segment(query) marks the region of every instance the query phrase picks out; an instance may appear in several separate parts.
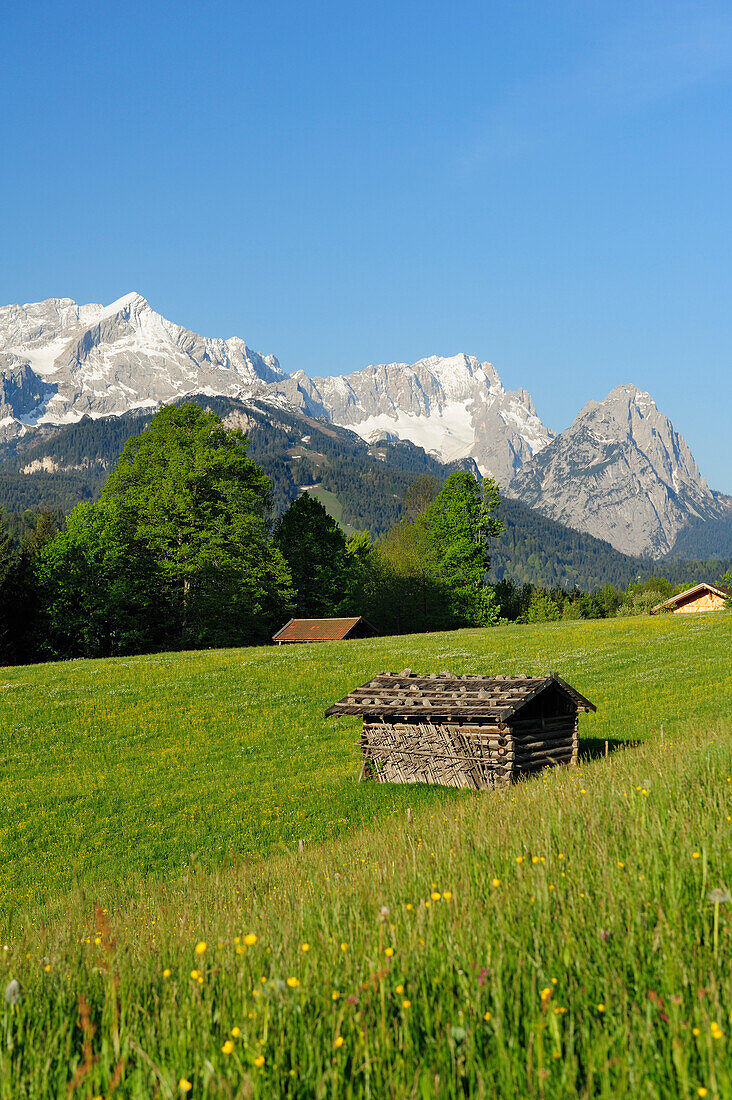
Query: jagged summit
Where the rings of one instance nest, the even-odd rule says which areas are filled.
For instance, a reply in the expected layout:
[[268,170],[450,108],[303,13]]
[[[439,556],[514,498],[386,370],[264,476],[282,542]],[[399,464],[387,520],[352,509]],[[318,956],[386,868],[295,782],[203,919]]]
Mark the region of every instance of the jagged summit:
[[648,393],[629,383],[614,388],[603,401],[588,401],[569,428],[560,434],[548,447],[523,466],[511,484],[512,494],[551,518],[608,541],[623,552],[658,557],[672,550],[676,537],[692,518],[718,519],[729,511],[729,499],[710,491],[686,443]]

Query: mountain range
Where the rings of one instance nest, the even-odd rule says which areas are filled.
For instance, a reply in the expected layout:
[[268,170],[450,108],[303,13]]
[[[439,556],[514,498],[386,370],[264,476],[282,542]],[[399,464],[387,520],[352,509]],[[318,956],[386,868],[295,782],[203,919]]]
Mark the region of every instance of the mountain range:
[[[350,430],[371,445],[408,441],[443,462],[473,461],[481,474],[495,476],[508,494],[551,519],[604,540],[623,553],[658,558],[672,552],[679,539],[697,547],[709,533],[723,549],[732,546],[732,499],[708,488],[687,445],[649,395],[629,384],[616,387],[604,400],[588,402],[568,429],[556,436],[541,420],[526,390],[506,391],[494,366],[465,354],[366,367],[349,375],[311,378],[299,370],[287,375],[274,355],[257,354],[236,336],[226,340],[202,337],[157,314],[143,297],[133,292],[109,305],[79,305],[67,298],[0,308],[0,442],[6,455],[44,438],[60,425],[147,410],[192,395],[252,401],[274,418],[288,410]],[[29,474],[41,470],[28,462],[19,468]]]

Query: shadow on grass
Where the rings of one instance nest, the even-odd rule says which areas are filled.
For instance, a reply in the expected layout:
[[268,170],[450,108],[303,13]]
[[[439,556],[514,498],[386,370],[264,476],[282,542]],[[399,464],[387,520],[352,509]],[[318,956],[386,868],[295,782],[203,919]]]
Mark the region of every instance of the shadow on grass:
[[579,741],[579,761],[594,760],[625,748],[637,748],[643,743],[639,741],[612,739],[584,738]]

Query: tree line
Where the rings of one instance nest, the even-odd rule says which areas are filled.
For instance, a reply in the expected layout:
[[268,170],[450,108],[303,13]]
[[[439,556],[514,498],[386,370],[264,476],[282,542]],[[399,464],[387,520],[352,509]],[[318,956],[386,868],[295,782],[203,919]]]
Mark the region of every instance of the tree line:
[[245,645],[265,642],[289,617],[363,614],[383,633],[492,623],[498,620],[498,606],[487,580],[489,539],[501,531],[492,513],[498,502],[497,486],[460,470],[425,493],[418,483],[406,505],[412,512],[382,540],[374,541],[365,533],[349,539],[316,499],[303,492],[273,524],[271,482],[248,454],[249,440],[240,430],[227,430],[216,415],[191,403],[160,410],[141,434],[129,439],[97,502],[78,503],[64,522],[50,510],[28,515],[12,530],[0,525],[0,657],[6,662],[115,655],[171,649]]
[[489,583],[491,550],[503,533],[498,485],[491,479],[477,480],[470,471],[456,470],[445,479],[426,473],[414,478],[401,504],[401,518],[378,540],[363,532],[348,537],[316,498],[303,491],[273,522],[272,484],[249,454],[249,439],[239,430],[226,430],[218,416],[192,403],[161,409],[142,433],[127,440],[118,463],[104,483],[99,501],[79,503],[67,517],[47,509],[0,520],[0,660],[8,664],[48,659],[107,656],[186,648],[223,647],[265,643],[288,618],[363,615],[382,635],[492,625],[507,621],[536,622],[642,613],[683,587],[658,577],[635,582],[623,590],[608,584],[590,594],[505,579]]

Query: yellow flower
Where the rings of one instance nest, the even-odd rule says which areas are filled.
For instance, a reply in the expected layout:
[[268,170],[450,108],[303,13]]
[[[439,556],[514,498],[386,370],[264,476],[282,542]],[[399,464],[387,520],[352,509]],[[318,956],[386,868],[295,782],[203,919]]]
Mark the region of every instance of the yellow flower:
[[451,891],[444,891],[443,894],[443,899],[447,901],[448,902],[452,899],[452,895],[453,896]]
[[254,946],[257,942],[257,936],[253,933],[250,932],[244,936],[244,943],[248,946]]
[[433,891],[430,895],[430,896],[433,901],[437,901],[441,899],[441,895],[438,891]]
[[552,989],[549,987],[545,987],[540,993],[540,998],[542,1003],[548,1001],[552,994]]
[[723,1032],[719,1025],[716,1021],[713,1021],[710,1026],[711,1033],[713,1038],[716,1039],[723,1037]]
[[692,859],[696,859],[700,858],[700,854],[698,851],[694,851],[693,853],[692,851]]
[[230,1033],[233,1038],[237,1038],[241,1036],[241,1031],[238,1026],[234,1026]]
[[487,1022],[491,1021],[492,1015],[490,1011],[486,1011],[483,1018]]
[[254,1058],[254,1063],[255,1067],[260,1068],[264,1065],[265,1061],[265,1056],[259,1055]]
[[171,975],[171,970],[167,968],[165,969],[164,969],[162,973],[164,978],[169,978]]
[[340,947],[340,949],[344,952],[348,950],[348,944],[345,942],[341,942]]
[[235,949],[237,954],[238,955],[242,955],[246,953],[246,947],[240,944],[238,944]]
[[335,1048],[338,1049],[344,1044],[344,1040],[342,1036],[338,1035],[335,1040],[334,1043]]
[[51,966],[50,964],[46,964],[44,967],[44,971],[46,972],[50,972],[51,970]]
[[494,877],[493,877],[492,881],[493,887],[497,887],[501,885],[501,881],[500,878]]
[[94,942],[96,943],[94,944],[98,946],[102,943],[101,938],[102,937],[96,936]]
[[601,1013],[605,1012],[605,1005],[601,1003],[600,1002],[597,1006],[597,1011]]
[[620,861],[617,861],[617,866],[620,868],[624,868],[625,866],[624,862]]
[[231,1054],[234,1050],[234,1043],[230,1040],[226,1040],[222,1046],[222,1052],[227,1055]]
[[532,856],[532,863],[535,864],[539,862],[539,857],[537,856]]
[[193,981],[198,980],[200,973],[198,970],[194,969],[190,971],[190,976]]
[[396,988],[395,993],[396,991],[396,994],[400,995],[404,993],[404,986],[400,984]]
[[693,1027],[692,1029],[692,1033],[695,1037],[700,1035],[700,1029],[697,1027]]
[[565,858],[564,857],[564,854],[561,852],[558,853],[558,858],[561,859]]
[[184,1078],[181,1078],[178,1083],[178,1087],[180,1091],[185,1093],[189,1092],[193,1088],[192,1083]]
[[393,957],[394,953],[394,949],[391,947],[387,947],[385,950],[385,955],[390,958]]
[[301,949],[303,952],[307,952],[310,950],[310,946],[308,942],[301,944]]
[[204,941],[199,941],[195,947],[195,953],[197,956],[201,956],[206,953],[207,947],[207,943]]
[[705,1097],[708,1093],[708,1088],[701,1086],[697,1090],[697,1095],[701,1097]]
[[409,911],[410,911],[414,908],[413,907],[412,903],[407,903],[406,905],[406,909]]
[[292,976],[287,978],[287,985],[291,988],[296,988],[300,986],[300,983],[297,977]]
[[555,978],[551,978],[551,981],[552,985],[556,985],[558,980]]
[[515,859],[516,863],[519,864],[523,863],[525,857],[521,856],[516,856]]
[[407,1009],[411,1007],[411,1001],[407,999],[404,999],[402,1003],[402,1008]]
[[331,994],[332,1001],[334,1001],[334,1002],[338,1000],[340,996],[340,992],[337,990],[333,990]]

